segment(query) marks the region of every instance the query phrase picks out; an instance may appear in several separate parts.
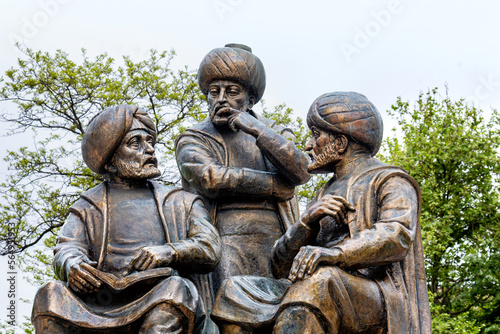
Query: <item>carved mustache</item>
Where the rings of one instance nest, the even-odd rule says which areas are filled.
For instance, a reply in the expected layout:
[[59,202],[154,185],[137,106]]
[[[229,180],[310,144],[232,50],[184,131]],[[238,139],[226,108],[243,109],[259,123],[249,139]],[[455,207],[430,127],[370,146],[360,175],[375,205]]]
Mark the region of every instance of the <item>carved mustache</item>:
[[157,166],[157,158],[154,156],[146,158],[142,164],[142,166],[143,166],[150,164],[154,164],[152,165]]
[[230,105],[226,103],[221,103],[223,104],[216,104],[212,110],[213,115],[221,117],[228,116],[232,113],[229,112]]

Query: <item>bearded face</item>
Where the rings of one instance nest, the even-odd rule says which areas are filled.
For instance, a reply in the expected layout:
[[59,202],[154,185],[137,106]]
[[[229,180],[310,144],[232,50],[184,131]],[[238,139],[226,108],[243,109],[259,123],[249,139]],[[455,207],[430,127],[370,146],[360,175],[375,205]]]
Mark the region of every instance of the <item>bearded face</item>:
[[161,173],[157,167],[156,158],[152,158],[149,164],[145,165],[137,160],[125,160],[116,158],[118,159],[114,159],[114,164],[117,169],[116,176],[122,179],[149,179],[157,177],[161,175]]
[[308,167],[308,171],[311,173],[324,173],[331,172],[333,167],[341,160],[337,140],[337,136],[332,133],[320,129],[313,126],[311,130],[313,136],[306,146],[305,149],[308,153],[311,159],[311,163]]
[[137,129],[128,132],[122,141],[119,148],[115,153],[111,161],[109,171],[112,176],[122,179],[134,180],[143,179],[148,179],[158,177],[161,173],[157,166],[157,160],[154,153],[154,148],[155,140],[153,136],[146,131],[141,129]]
[[216,80],[210,84],[207,99],[209,106],[209,115],[214,125],[219,127],[227,125],[228,118],[233,114],[229,109],[234,109],[245,112],[251,109],[253,105],[251,102],[252,100],[247,91],[241,84],[232,81],[222,80]]

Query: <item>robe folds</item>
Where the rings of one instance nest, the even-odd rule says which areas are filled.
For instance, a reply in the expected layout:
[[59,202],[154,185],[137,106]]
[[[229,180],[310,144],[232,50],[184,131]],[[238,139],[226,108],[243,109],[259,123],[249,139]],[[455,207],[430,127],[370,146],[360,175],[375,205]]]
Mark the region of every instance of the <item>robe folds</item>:
[[386,165],[374,158],[368,158],[361,162],[342,180],[331,179],[317,195],[317,199],[326,194],[341,195],[357,209],[353,212],[349,212],[347,218],[348,232],[344,239],[332,234],[329,240],[322,235],[322,229],[309,245],[335,248],[341,251],[340,260],[336,266],[320,266],[311,277],[292,283],[286,279],[294,256],[304,244],[292,239],[290,230],[301,228],[298,223],[275,243],[272,259],[275,276],[281,280],[249,276],[234,277],[225,281],[218,294],[212,314],[215,320],[227,323],[234,323],[255,328],[271,326],[281,310],[294,305],[303,305],[311,309],[324,322],[327,333],[336,317],[340,314],[343,333],[364,333],[371,324],[363,322],[364,308],[381,304],[373,301],[382,300],[383,323],[389,334],[411,333],[416,334],[431,334],[431,322],[425,275],[419,217],[421,202],[420,190],[415,180],[400,168]]
[[[78,294],[68,287],[66,282],[71,262],[78,258],[94,261],[98,270],[106,272],[106,257],[109,244],[109,233],[108,201],[109,185],[106,181],[82,194],[80,199],[70,208],[68,218],[59,235],[59,241],[54,251],[55,255],[53,266],[58,280],[45,284],[36,294],[32,316],[32,321],[41,316],[47,316],[71,323],[80,328],[90,328],[110,329],[129,326],[157,305],[161,303],[168,303],[175,307],[187,318],[190,325],[187,333],[201,333],[203,327],[206,323],[205,311],[196,285],[191,280],[192,274],[208,272],[216,266],[220,258],[220,240],[200,197],[177,188],[164,186],[154,182],[148,182],[158,208],[163,231],[144,231],[148,233],[165,235],[165,242],[177,250],[176,258],[172,264],[172,275],[166,275],[142,281],[122,291],[113,289],[103,284],[96,294]],[[134,221],[129,224],[141,224]]]
[[[272,276],[269,264],[269,254],[275,239],[280,237],[299,216],[297,196],[285,201],[276,201],[273,196],[273,192],[281,187],[305,183],[310,178],[306,168],[308,163],[307,156],[297,148],[294,142],[285,138],[293,139],[293,132],[251,111],[253,116],[266,125],[265,130],[255,139],[249,135],[240,142],[227,144],[225,137],[213,124],[209,118],[197,124],[179,136],[176,141],[176,157],[178,166],[183,178],[183,189],[201,195],[210,211],[212,220],[220,230],[224,250],[221,263],[215,272],[225,272],[224,264],[233,269],[230,274],[240,271],[240,267],[262,276]],[[253,166],[235,166],[230,153],[237,148],[245,152],[252,151],[249,155],[259,155],[264,168],[258,170]],[[209,278],[213,284],[206,285],[202,292],[208,309],[212,307],[217,291],[217,275],[211,273]],[[258,239],[273,238],[270,242],[260,240],[262,244],[269,244],[269,249],[247,246],[258,244]],[[267,233],[266,229],[273,234]]]

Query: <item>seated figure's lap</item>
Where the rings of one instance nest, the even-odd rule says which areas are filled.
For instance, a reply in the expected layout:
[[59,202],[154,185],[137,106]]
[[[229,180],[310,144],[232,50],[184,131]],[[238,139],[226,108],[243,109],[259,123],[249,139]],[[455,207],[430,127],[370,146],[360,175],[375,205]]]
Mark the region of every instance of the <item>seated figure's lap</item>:
[[256,275],[266,277],[272,277],[269,257],[274,243],[282,234],[279,218],[276,212],[269,210],[244,210],[245,215],[242,215],[242,210],[226,210],[218,213],[217,225],[222,241],[222,258],[214,274],[218,283],[227,278],[238,275]]
[[383,326],[385,322],[385,314],[383,298],[381,291],[377,283],[367,278],[351,274],[337,267],[321,267],[312,276],[306,279],[293,283],[288,290],[282,302],[280,309],[282,310],[293,305],[306,305],[315,309],[326,318],[327,322],[334,322],[338,315],[341,315],[342,326],[352,328],[354,332],[362,331],[368,327],[372,326],[376,327]]

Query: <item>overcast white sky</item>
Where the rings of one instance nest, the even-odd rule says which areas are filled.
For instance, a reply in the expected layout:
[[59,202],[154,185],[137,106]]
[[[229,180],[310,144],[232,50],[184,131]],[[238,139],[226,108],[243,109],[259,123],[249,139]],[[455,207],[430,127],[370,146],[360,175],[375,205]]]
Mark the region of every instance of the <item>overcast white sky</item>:
[[[498,108],[500,104],[500,1],[433,0],[298,1],[240,0],[155,1],[95,0],[32,0],[14,1],[0,0],[0,73],[15,65],[18,54],[13,44],[16,39],[33,49],[53,52],[58,49],[68,52],[75,58],[79,57],[81,48],[86,48],[91,56],[105,52],[117,58],[127,54],[137,60],[145,58],[151,48],[162,50],[176,49],[177,56],[173,65],[180,67],[186,65],[195,70],[204,56],[210,50],[230,42],[248,44],[262,61],[267,71],[267,86],[264,97],[269,107],[284,102],[303,118],[314,99],[321,94],[332,91],[355,91],[365,94],[377,107],[384,116],[387,136],[391,127],[386,112],[399,96],[406,100],[414,101],[420,92],[438,86],[444,94],[443,86],[447,82],[451,98],[466,97],[484,109]],[[24,143],[23,139],[5,137],[0,148],[0,157],[4,157],[6,149],[13,149]],[[4,262],[0,261],[0,286],[4,286]],[[0,164],[0,182],[4,180],[6,164]],[[11,105],[0,103],[0,110],[14,110]],[[5,318],[4,311],[0,311],[0,320]],[[5,124],[0,124],[0,131],[5,131]],[[0,300],[4,299],[4,292],[0,290]],[[24,298],[33,298],[30,291]]]

